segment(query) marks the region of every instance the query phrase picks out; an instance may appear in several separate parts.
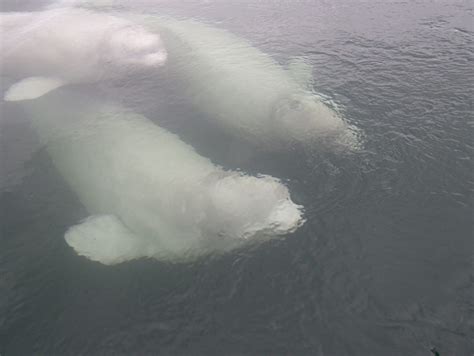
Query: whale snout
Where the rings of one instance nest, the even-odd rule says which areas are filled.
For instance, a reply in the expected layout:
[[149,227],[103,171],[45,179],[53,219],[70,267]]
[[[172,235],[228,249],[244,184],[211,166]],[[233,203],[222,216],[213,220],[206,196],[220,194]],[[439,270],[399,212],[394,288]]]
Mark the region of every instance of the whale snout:
[[167,60],[168,56],[167,52],[165,50],[161,50],[147,55],[143,58],[143,63],[147,66],[161,66],[165,64]]
[[293,232],[304,223],[304,219],[302,219],[302,211],[301,213],[302,206],[297,205],[292,202],[288,197],[287,199],[281,200],[277,206],[272,210],[268,217],[269,224],[271,227],[271,229],[275,234],[280,235],[289,233]]
[[163,44],[159,35],[151,34],[142,34],[129,43],[129,53],[131,57],[132,61],[134,61],[145,66],[161,66],[165,64],[167,60],[168,54]]
[[120,62],[133,65],[147,67],[156,67],[164,65],[168,59],[168,54],[159,34],[151,33],[140,27],[125,28],[115,33],[111,41],[113,52]]
[[290,200],[288,189],[278,179],[268,176],[255,177],[242,174],[230,174],[212,183],[210,191],[210,204],[207,215],[212,219],[206,223],[213,228],[214,232],[235,238],[248,239],[255,236],[270,236],[281,235],[295,231],[303,222],[301,207]]
[[293,143],[298,142],[311,145],[316,141],[319,142],[323,139],[333,138],[338,136],[346,130],[347,126],[337,112],[321,101],[311,97],[302,95],[300,96],[296,95],[285,99],[277,103],[274,110],[272,119],[273,127],[278,137],[280,137],[284,140]]

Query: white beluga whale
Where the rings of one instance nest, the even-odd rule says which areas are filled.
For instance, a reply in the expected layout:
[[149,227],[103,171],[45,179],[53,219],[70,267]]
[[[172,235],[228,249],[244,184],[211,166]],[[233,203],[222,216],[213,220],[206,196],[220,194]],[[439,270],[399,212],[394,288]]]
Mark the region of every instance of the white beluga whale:
[[158,33],[151,33],[139,25],[121,18],[77,8],[66,8],[26,13],[0,13],[0,30],[2,34],[0,63],[2,76],[18,81],[6,91],[4,98],[7,102],[37,98],[59,87],[69,84],[96,82],[116,77],[134,69],[154,68],[164,65],[168,56]]
[[192,20],[179,20],[150,15],[136,15],[123,13],[152,31],[160,32],[169,54],[169,61],[166,71],[171,79],[182,84],[183,95],[201,112],[210,120],[233,134],[252,142],[271,148],[287,146],[297,142],[305,144],[320,142],[325,138],[342,141],[348,138],[355,139],[349,126],[335,110],[313,91],[312,77],[312,69],[305,60],[295,59],[285,69],[268,55],[241,39],[225,30],[220,29]]
[[184,261],[208,254],[226,251],[252,241],[258,241],[292,232],[303,223],[302,207],[292,202],[287,187],[271,176],[251,176],[237,172],[225,170],[199,154],[177,136],[156,125],[147,118],[112,104],[100,103],[88,96],[81,95],[72,87],[46,95],[38,100],[24,101],[21,106],[27,114],[57,169],[91,215],[65,233],[65,240],[77,253],[95,261],[110,265],[142,257],[155,258],[161,260]]

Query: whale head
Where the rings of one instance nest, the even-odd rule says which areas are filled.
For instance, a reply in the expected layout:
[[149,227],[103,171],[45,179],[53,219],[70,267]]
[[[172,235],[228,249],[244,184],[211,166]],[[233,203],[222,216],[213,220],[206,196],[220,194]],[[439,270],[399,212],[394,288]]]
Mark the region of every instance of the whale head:
[[108,54],[108,61],[123,66],[143,67],[147,68],[152,67],[158,67],[164,65],[166,62],[168,54],[159,35],[155,33],[148,32],[143,28],[139,26],[127,26],[113,32],[107,40],[109,49]]
[[272,116],[272,124],[277,136],[286,141],[308,143],[312,142],[316,139],[336,136],[345,130],[346,126],[344,122],[336,112],[322,102],[310,95],[300,94],[295,94],[278,101],[274,108]]
[[206,216],[203,222],[208,232],[217,235],[245,240],[258,236],[272,236],[281,235],[293,232],[303,223],[302,212],[302,207],[291,201],[287,187],[275,178],[268,176],[250,176],[235,172],[231,173],[227,172],[221,176],[212,178],[208,187]]

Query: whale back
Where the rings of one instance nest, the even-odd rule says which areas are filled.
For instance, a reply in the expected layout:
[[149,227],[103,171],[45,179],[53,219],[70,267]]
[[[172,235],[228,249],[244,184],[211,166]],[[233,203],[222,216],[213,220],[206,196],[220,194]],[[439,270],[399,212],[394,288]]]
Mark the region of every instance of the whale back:
[[[264,53],[247,41],[227,31],[192,20],[179,20],[154,16],[133,15],[134,21],[142,24],[151,31],[157,31],[162,34],[164,42],[169,51],[169,59],[167,70],[174,83],[181,83],[180,88],[187,99],[208,119],[225,130],[257,146],[269,149],[281,149],[296,144],[311,145],[321,142],[321,138],[337,136],[345,133],[347,126],[340,115],[314,92],[311,66],[304,60],[294,60],[285,68],[268,55]],[[299,102],[297,109],[287,103]]]
[[[252,177],[239,172],[226,171],[198,153],[178,137],[156,125],[148,119],[114,104],[104,103],[90,95],[82,95],[77,89],[63,89],[33,101],[22,102],[22,106],[59,172],[92,216],[66,234],[66,241],[79,253],[108,264],[145,256],[161,259],[179,260],[201,256],[208,253],[228,251],[249,241],[258,241],[292,232],[302,223],[301,207],[292,202],[287,188],[273,177]],[[105,246],[113,242],[119,256],[112,255]],[[100,240],[96,247],[96,239]]]

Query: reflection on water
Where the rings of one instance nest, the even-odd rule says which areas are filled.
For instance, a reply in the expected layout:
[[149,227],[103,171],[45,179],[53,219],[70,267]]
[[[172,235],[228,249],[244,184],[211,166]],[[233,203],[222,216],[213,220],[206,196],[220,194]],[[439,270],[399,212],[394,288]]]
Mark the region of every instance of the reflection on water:
[[[111,39],[95,29],[78,45],[67,41],[84,18],[77,16],[63,22],[43,21],[43,29],[63,29],[53,37],[37,31],[22,46],[2,38],[4,48],[14,48],[18,56],[9,58],[4,50],[1,59],[13,67],[3,66],[3,94],[25,75],[38,77],[20,90],[52,89],[36,99],[1,103],[0,198],[2,236],[0,254],[0,354],[214,354],[427,355],[434,346],[440,355],[473,353],[469,341],[472,247],[471,156],[471,102],[472,10],[464,3],[382,3],[322,2],[192,1],[180,3],[165,0],[74,2],[112,23],[132,22],[146,34],[138,43],[121,36],[111,44],[115,58],[144,59],[108,67],[93,56],[112,50],[96,39]],[[43,9],[47,2],[3,2],[2,11]],[[157,34],[167,58],[152,70],[136,67],[153,62]],[[187,261],[175,256],[202,255]],[[45,51],[54,39],[56,52]],[[20,50],[39,54],[26,58]],[[97,28],[110,28],[104,19]]]

